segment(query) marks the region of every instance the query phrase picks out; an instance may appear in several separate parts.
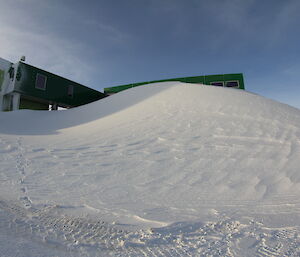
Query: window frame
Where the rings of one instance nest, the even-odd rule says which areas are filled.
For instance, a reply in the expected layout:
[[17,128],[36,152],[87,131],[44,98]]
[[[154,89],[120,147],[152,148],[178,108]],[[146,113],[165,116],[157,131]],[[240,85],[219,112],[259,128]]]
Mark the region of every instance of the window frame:
[[[219,86],[217,85],[212,84],[214,83],[221,83],[223,88],[225,84],[224,81],[213,81],[209,83],[211,84],[209,85],[215,86]],[[221,86],[220,85],[220,87],[221,87]]]
[[67,96],[71,98],[73,98],[74,94],[74,85],[68,85],[67,92]]
[[[41,90],[46,91],[47,85],[47,76],[43,74],[39,73],[37,73],[36,76],[35,84],[35,88]],[[39,77],[43,77],[44,79],[43,87],[38,87],[37,85],[38,79]]]
[[[226,81],[225,86],[225,87],[232,88],[240,88],[240,85],[239,80],[229,80],[231,81]],[[228,85],[226,84],[232,82],[236,82],[237,83],[237,87],[233,86],[232,87],[226,86]]]

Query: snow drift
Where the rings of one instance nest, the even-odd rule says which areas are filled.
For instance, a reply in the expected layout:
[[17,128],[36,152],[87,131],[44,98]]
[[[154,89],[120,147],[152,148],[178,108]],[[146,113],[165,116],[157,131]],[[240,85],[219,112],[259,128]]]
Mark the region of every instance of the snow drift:
[[[300,110],[241,90],[180,83],[160,83],[130,89],[91,104],[66,111],[53,112],[33,111],[19,111],[8,113],[0,113],[0,181],[1,187],[0,218],[10,225],[16,215],[27,226],[31,226],[31,232],[25,232],[46,245],[54,240],[60,247],[76,250],[73,254],[84,251],[89,255],[99,254],[98,249],[104,249],[103,242],[111,242],[112,253],[133,256],[139,256],[143,250],[146,255],[154,256],[156,251],[163,251],[164,255],[176,256],[175,250],[180,246],[185,250],[176,254],[182,255],[205,255],[220,251],[224,255],[235,255],[252,256],[255,252],[262,255],[269,251],[269,255],[292,253],[296,256],[299,252],[299,234],[300,188]],[[65,224],[80,218],[83,224],[94,224],[98,218],[106,224],[105,241],[91,237],[86,242],[84,235],[92,233],[88,226],[84,227],[81,239],[67,238],[79,228],[65,231]],[[290,232],[284,237],[272,238],[279,228]],[[8,240],[2,232],[11,230],[0,222],[0,235]],[[199,230],[210,236],[201,244]],[[34,247],[46,255],[48,247],[42,248]],[[49,224],[50,220],[57,225],[53,228]],[[232,237],[225,240],[224,233]],[[182,236],[190,239],[178,241]],[[8,252],[15,253],[7,245]],[[167,235],[174,235],[172,241]],[[30,239],[26,244],[33,245]],[[44,226],[44,230],[35,228]]]

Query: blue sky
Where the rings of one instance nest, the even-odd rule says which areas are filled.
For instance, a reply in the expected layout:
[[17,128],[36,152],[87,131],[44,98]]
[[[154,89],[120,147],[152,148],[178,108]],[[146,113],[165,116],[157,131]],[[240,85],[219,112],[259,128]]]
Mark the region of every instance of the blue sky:
[[186,76],[244,72],[245,84],[247,90],[300,108],[300,85],[299,81],[300,69],[300,0],[147,0],[109,0],[105,1],[51,0],[0,0],[0,57],[16,62],[21,55],[25,55],[29,63],[99,90],[106,87],[129,83]]

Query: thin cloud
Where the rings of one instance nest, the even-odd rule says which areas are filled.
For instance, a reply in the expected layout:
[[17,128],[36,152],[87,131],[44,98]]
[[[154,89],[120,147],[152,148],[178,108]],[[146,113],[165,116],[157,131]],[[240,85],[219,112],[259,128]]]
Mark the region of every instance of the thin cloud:
[[283,74],[289,76],[295,76],[293,77],[297,78],[297,82],[298,80],[298,79],[300,72],[300,65],[299,63],[295,63],[291,65],[286,68],[282,71]]
[[116,43],[120,43],[124,44],[124,43],[132,38],[128,33],[125,33],[113,26],[96,20],[94,19],[86,19],[88,20],[84,20],[83,23],[93,29],[93,30],[96,33],[100,34],[103,38],[103,39]]
[[[85,63],[82,54],[84,51],[85,46],[79,41],[67,38],[57,34],[53,31],[41,28],[38,21],[27,13],[22,13],[18,8],[12,16],[14,6],[10,4],[11,5],[3,5],[2,11],[0,13],[0,56],[10,61],[15,62],[19,60],[20,56],[25,55],[27,58],[27,62],[31,64],[76,81],[82,83],[86,83],[90,81],[90,74],[95,71],[94,67]],[[20,19],[12,19],[8,17],[20,17]]]
[[88,73],[90,72],[90,68],[79,60],[76,53],[80,52],[80,46],[77,46],[74,42],[70,42],[64,39],[52,37],[53,35],[49,36],[45,34],[40,34],[32,32],[20,30],[16,28],[7,26],[0,26],[0,34],[2,35],[1,44],[0,55],[5,58],[9,59],[10,61],[15,62],[19,60],[20,56],[25,55],[27,56],[28,63],[32,64],[75,80],[80,81],[86,81],[88,78]]
[[300,2],[300,1],[296,0],[293,0],[289,1],[285,1],[278,13],[277,18],[274,22],[270,23],[273,29],[273,40],[279,42],[280,42],[284,41],[285,37],[283,36],[285,32],[289,30],[290,28],[295,26],[298,30],[299,22]]
[[[0,56],[13,62],[18,61],[21,55],[26,55],[28,63],[42,68],[76,81],[90,86],[94,83],[92,77],[96,75],[98,78],[102,78],[111,71],[107,67],[107,54],[114,54],[114,50],[123,49],[129,44],[132,39],[130,35],[121,31],[114,26],[100,21],[76,8],[71,8],[63,2],[55,1],[51,2],[31,0],[29,2],[21,0],[17,0],[3,3],[0,10]],[[95,58],[99,55],[99,59]],[[94,86],[99,87],[99,85],[93,85]]]

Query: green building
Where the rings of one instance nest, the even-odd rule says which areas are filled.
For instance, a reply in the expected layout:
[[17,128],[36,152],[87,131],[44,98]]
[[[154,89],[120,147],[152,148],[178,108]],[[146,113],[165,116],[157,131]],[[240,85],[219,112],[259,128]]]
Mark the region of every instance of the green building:
[[242,73],[236,73],[234,74],[226,74],[212,75],[208,75],[189,77],[175,78],[171,79],[159,80],[145,82],[129,84],[114,87],[104,88],[104,93],[108,95],[109,95],[134,87],[148,84],[153,83],[164,82],[175,81],[189,83],[209,85],[227,87],[242,89],[245,89],[243,75]]
[[0,111],[7,111],[21,109],[50,110],[49,109],[55,110],[59,107],[70,108],[82,105],[104,98],[106,95],[100,92],[70,80],[46,71],[20,61],[14,64],[4,59],[0,58]]
[[103,93],[62,77],[38,68],[25,63],[24,62],[25,57],[15,64],[0,58],[0,111],[6,111],[22,109],[49,110],[57,110],[57,107],[70,108],[86,104],[103,98],[109,95],[134,87],[153,83],[175,81],[190,83],[245,89],[243,77],[243,73],[230,74],[208,75],[160,80],[129,84],[113,87],[105,88]]

